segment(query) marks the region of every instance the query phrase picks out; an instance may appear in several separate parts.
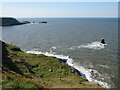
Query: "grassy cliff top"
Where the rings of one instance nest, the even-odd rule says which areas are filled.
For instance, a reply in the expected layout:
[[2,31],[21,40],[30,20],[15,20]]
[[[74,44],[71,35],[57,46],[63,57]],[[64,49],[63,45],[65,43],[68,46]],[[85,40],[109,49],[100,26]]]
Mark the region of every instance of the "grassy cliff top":
[[43,55],[32,54],[28,54],[22,51],[21,50],[20,48],[13,45],[7,44],[3,42],[2,43],[2,80],[2,88],[39,88],[102,88],[97,84],[92,84],[90,83],[85,79],[79,76],[78,76],[71,72],[71,67],[68,66],[59,62],[59,59],[58,59],[54,57],[50,57]]

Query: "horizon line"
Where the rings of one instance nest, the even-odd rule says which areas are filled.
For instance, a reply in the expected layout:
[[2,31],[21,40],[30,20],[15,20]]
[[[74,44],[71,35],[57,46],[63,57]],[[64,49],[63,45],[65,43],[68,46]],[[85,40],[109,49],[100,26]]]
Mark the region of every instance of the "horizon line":
[[[14,16],[12,17],[18,18],[118,18],[118,16],[107,16],[109,17],[105,16],[87,16],[89,17],[85,16],[81,16],[79,17],[80,16],[76,17],[72,16],[73,17],[65,17],[67,16],[63,17],[65,16],[61,17],[63,16],[59,17],[54,16],[50,17],[18,17]],[[13,16],[9,16],[11,17]]]
[[0,16],[0,18],[120,18],[118,17],[20,17],[8,16]]

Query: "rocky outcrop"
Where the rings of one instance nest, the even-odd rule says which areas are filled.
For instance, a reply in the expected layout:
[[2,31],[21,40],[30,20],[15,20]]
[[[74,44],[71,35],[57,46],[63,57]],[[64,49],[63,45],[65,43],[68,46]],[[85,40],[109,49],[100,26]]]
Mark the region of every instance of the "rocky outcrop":
[[25,24],[32,23],[28,21],[19,22],[22,24]]
[[41,21],[43,22],[38,22],[41,23],[48,23],[45,21]]
[[18,25],[30,23],[31,22],[26,21],[24,22],[20,22],[14,18],[10,17],[1,17],[0,20],[0,26],[9,26]]

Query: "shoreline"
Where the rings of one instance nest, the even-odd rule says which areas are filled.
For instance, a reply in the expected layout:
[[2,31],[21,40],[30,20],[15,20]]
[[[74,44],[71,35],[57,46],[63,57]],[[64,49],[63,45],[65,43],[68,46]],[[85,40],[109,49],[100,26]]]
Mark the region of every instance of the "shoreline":
[[38,54],[42,54],[46,56],[48,56],[55,57],[55,58],[63,60],[62,63],[64,63],[66,65],[70,66],[70,68],[73,68],[77,71],[74,73],[78,73],[75,75],[78,75],[83,78],[87,80],[87,81],[91,83],[98,84],[102,87],[105,88],[110,88],[110,85],[105,82],[100,81],[92,78],[92,72],[91,74],[92,70],[90,68],[90,71],[88,71],[83,67],[81,66],[82,69],[79,68],[79,66],[74,66],[74,60],[70,58],[68,57],[70,56],[58,55],[57,55],[53,53],[45,52],[47,53],[36,51],[32,50],[34,51],[26,51],[26,53]]
[[[43,55],[45,55],[45,56],[50,56],[54,58],[57,58],[58,60],[61,64],[64,64],[68,66],[72,69],[72,73],[74,73],[79,76],[81,77],[88,81],[88,79],[86,78],[85,74],[82,73],[82,72],[79,71],[73,67],[69,65],[67,61],[68,61],[67,58],[60,58],[60,57],[56,57],[52,55],[46,55],[46,54],[43,54]],[[31,53],[29,51],[25,53]],[[35,54],[34,52],[33,53],[31,52],[32,54]],[[41,54],[42,55],[42,54]]]
[[[26,84],[30,84],[34,82],[33,81],[37,83],[34,84],[31,84],[36,86],[36,84],[41,87],[42,86],[52,88],[71,88],[102,88],[101,86],[96,83],[89,82],[84,78],[80,76],[79,75],[74,73],[76,71],[74,71],[75,69],[70,66],[66,65],[62,63],[60,63],[60,58],[57,58],[52,56],[48,56],[41,54],[30,54],[26,53],[23,51],[18,47],[14,46],[10,44],[3,43],[3,51],[4,49],[3,56],[3,64],[2,68],[3,68],[2,72],[3,76],[3,81],[5,80],[9,81],[6,83],[10,83],[12,81],[7,78],[7,77],[8,76],[12,78],[15,77],[19,77],[23,79],[23,81],[20,82],[26,82],[24,79],[30,80],[31,81]],[[37,84],[38,82],[35,78],[36,78],[41,81],[38,81],[40,82],[45,82],[39,85]],[[8,52],[7,53],[7,58],[4,53]],[[12,61],[7,61],[5,60],[10,60]],[[15,69],[16,65],[18,67]],[[65,82],[67,82],[65,87]],[[40,78],[37,77],[40,76]],[[10,64],[5,64],[8,63]],[[24,65],[24,70],[23,68]],[[4,87],[4,82],[3,85]],[[41,66],[42,64],[42,68]],[[44,70],[45,68],[45,72]],[[72,71],[73,69],[73,73]],[[5,75],[7,74],[7,76]],[[7,59],[4,59],[5,58]],[[19,70],[16,70],[17,69]],[[32,82],[31,80],[32,79]],[[6,87],[6,84],[5,85]]]

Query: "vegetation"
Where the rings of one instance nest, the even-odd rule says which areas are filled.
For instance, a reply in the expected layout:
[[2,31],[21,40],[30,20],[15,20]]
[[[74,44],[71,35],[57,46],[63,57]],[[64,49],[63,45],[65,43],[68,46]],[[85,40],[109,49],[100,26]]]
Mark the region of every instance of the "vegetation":
[[50,57],[40,54],[42,55],[32,54],[28,54],[24,52],[18,47],[2,42],[2,79],[2,88],[14,88],[18,89],[27,88],[38,88],[36,89],[43,88],[102,88],[97,84],[92,84],[90,83],[85,79],[79,76],[78,76],[71,72],[71,67],[68,66],[59,62],[59,59],[58,59],[54,57]]

